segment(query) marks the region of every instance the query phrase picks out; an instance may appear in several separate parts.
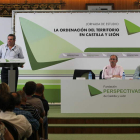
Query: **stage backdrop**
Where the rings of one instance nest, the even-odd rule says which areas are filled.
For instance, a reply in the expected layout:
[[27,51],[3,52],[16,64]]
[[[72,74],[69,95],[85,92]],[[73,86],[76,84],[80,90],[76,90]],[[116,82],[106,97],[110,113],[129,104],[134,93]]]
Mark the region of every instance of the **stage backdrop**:
[[7,38],[8,34],[12,33],[12,21],[11,23],[12,18],[10,18],[0,17],[0,45],[7,42]]
[[119,58],[118,65],[121,65],[128,74],[132,73],[140,63],[140,43],[139,39],[140,33],[140,13],[136,12],[117,12],[113,11],[109,12],[90,12],[86,11],[80,12],[75,12],[73,11],[69,12],[59,11],[59,13],[54,11],[50,11],[47,13],[39,13],[36,11],[31,13],[19,13],[19,12],[15,14],[15,32],[17,37],[17,41],[16,43],[22,46],[24,52],[26,63],[24,69],[26,73],[30,73],[35,70],[41,73],[41,70],[64,70],[85,69],[89,69],[99,71],[103,69],[103,67],[109,64],[109,56],[112,54],[117,54]]

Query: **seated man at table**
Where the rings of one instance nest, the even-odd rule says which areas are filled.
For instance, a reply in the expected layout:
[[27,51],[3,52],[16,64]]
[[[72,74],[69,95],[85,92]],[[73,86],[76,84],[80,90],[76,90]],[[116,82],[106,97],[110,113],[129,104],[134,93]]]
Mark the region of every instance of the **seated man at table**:
[[118,57],[115,55],[111,55],[109,60],[110,64],[111,65],[109,65],[105,67],[104,67],[102,75],[102,78],[106,79],[117,78],[122,78],[122,75],[124,71],[122,67],[118,65],[115,64],[118,62]]
[[133,79],[140,79],[140,64],[136,69],[134,75],[133,74]]

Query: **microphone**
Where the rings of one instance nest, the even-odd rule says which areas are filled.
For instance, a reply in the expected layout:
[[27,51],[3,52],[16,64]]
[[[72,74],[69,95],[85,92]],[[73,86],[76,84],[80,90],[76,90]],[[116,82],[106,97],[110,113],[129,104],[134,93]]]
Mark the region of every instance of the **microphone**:
[[16,53],[14,50],[16,47],[16,46],[11,50],[14,51]]
[[13,48],[12,51],[14,51],[16,53]]
[[8,48],[7,47],[5,54],[4,58],[5,58]]

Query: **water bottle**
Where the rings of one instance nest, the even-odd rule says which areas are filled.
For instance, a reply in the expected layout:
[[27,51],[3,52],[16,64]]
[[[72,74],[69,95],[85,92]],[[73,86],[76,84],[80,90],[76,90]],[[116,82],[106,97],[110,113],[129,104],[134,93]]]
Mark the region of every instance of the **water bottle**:
[[123,79],[125,79],[125,73],[123,71],[122,78]]
[[92,79],[92,74],[93,73],[89,72],[88,77],[88,79]]

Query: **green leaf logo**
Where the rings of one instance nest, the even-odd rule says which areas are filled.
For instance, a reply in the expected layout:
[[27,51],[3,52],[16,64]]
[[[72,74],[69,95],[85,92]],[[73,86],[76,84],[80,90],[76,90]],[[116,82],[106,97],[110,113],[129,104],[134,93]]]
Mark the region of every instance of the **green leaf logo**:
[[89,91],[91,96],[93,96],[98,95],[102,93],[101,91],[95,88],[90,85],[88,85]]
[[35,70],[54,65],[70,60],[72,59],[64,58],[59,58],[60,54],[65,53],[82,53],[82,51],[78,48],[73,45],[60,37],[46,29],[40,26],[35,23],[28,20],[24,18],[20,17],[20,21],[22,32],[24,39],[26,48],[28,55],[28,56],[32,70]]
[[6,62],[9,62],[8,58],[7,60],[6,58]]
[[0,39],[0,45],[4,44]]
[[140,27],[133,23],[125,19],[125,21],[124,19],[125,23],[128,35],[130,35],[140,32]]

